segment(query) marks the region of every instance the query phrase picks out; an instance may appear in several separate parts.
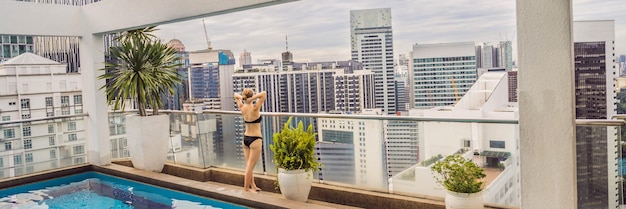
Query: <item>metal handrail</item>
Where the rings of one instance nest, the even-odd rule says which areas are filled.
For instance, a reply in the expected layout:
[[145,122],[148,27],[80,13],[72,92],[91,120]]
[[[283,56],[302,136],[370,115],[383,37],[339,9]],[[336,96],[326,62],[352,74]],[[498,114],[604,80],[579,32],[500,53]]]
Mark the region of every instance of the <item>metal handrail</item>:
[[19,120],[3,121],[0,122],[0,126],[5,125],[23,123],[34,122],[39,121],[43,121],[59,119],[72,118],[78,117],[82,117],[89,116],[89,114],[87,113],[82,113],[80,114],[69,115],[55,116],[42,118],[24,119]]
[[[392,120],[411,121],[434,122],[456,122],[469,123],[473,122],[482,123],[513,124],[519,124],[518,119],[504,119],[488,118],[484,119],[468,118],[434,118],[430,117],[408,116],[382,115],[368,115],[346,114],[311,113],[294,113],[272,112],[261,112],[261,115],[266,116],[270,116],[287,117],[291,116],[300,117],[326,118],[339,119],[351,119],[374,120]],[[626,115],[618,115],[611,117],[619,120],[603,119],[576,119],[574,124],[584,126],[622,126],[626,125]],[[200,114],[198,113],[231,115],[241,115],[241,111],[213,110],[204,110],[201,112],[174,110],[160,110],[160,112],[167,113]],[[137,110],[129,110],[130,113]]]
[[624,120],[618,120],[600,119],[576,119],[576,125],[591,126],[622,126],[626,125],[626,121]]

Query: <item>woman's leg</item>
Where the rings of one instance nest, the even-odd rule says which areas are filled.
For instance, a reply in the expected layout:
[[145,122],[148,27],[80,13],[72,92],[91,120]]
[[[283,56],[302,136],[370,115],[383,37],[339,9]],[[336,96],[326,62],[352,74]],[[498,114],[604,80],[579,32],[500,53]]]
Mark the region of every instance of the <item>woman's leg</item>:
[[248,167],[250,152],[250,148],[246,146],[246,145],[242,143],[242,147],[244,152],[245,165],[245,169],[244,182],[244,190],[247,192],[250,186],[250,182],[247,175],[248,171]]
[[[253,171],[260,156],[262,148],[262,139],[257,139],[251,144],[250,144],[246,165],[245,181],[244,186],[249,186],[251,190],[255,193],[258,188],[254,182]],[[244,187],[246,191],[249,187]],[[245,151],[244,154],[245,156]]]

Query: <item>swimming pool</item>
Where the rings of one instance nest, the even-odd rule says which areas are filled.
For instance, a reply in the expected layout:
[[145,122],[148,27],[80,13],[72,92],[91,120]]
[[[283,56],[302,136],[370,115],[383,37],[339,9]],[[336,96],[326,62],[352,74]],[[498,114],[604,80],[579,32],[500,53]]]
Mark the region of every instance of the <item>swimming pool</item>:
[[112,209],[144,209],[179,208],[190,209],[201,208],[205,209],[214,208],[237,209],[246,207],[176,191],[116,177],[96,172],[83,173],[25,185],[6,189],[0,190],[0,209],[24,208],[29,209],[63,209],[67,208]]

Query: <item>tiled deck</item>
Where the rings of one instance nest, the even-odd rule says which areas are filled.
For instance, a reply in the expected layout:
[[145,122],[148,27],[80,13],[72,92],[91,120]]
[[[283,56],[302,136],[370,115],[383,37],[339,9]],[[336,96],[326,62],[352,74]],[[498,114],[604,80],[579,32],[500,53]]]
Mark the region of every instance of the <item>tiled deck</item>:
[[[233,203],[253,208],[313,208],[317,209],[336,208],[342,209],[365,208],[405,208],[428,209],[445,209],[442,199],[419,198],[343,187],[324,184],[314,183],[309,199],[306,203],[297,202],[285,199],[273,189],[274,177],[255,174],[257,185],[265,190],[257,194],[242,191],[243,173],[236,171],[216,168],[202,169],[170,164],[166,164],[163,173],[157,173],[140,170],[127,166],[130,161],[122,161],[115,164],[103,166],[83,165],[8,179],[0,180],[0,188],[4,188],[88,171],[95,171],[146,183]],[[499,207],[488,206],[484,208],[510,208],[508,207]]]

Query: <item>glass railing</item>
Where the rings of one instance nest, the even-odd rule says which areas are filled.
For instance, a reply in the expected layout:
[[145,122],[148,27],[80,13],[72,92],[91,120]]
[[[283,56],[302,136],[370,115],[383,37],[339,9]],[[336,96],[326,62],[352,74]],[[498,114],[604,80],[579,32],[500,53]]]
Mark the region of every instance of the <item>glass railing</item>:
[[8,178],[59,168],[82,164],[89,162],[87,158],[87,143],[85,139],[85,118],[88,114],[78,114],[80,115],[63,116],[35,119],[8,121],[4,121],[0,122],[0,129],[3,135],[0,135],[0,178]]
[[621,151],[618,145],[622,143],[621,132],[624,127],[623,119],[619,122],[608,122],[604,120],[577,120],[576,135],[577,182],[578,196],[578,208],[622,208],[618,205],[624,205],[620,192],[623,188],[618,168],[621,161]]
[[[316,182],[381,192],[438,199],[445,195],[445,190],[434,181],[430,166],[449,154],[460,154],[482,166],[487,174],[484,195],[486,203],[518,207],[520,202],[519,155],[519,128],[516,120],[435,118],[392,116],[281,113],[262,113],[263,153],[255,169],[256,174],[276,175],[276,168],[272,160],[274,155],[269,148],[273,134],[281,130],[285,121],[292,115],[295,121],[303,121],[305,125],[313,124],[318,134],[317,155],[324,166],[315,174]],[[173,163],[201,168],[218,167],[240,170],[244,169],[244,158],[242,148],[244,124],[238,111],[211,111],[200,113],[176,111],[162,111],[170,115],[170,138],[168,160]],[[592,120],[577,120],[578,151],[586,147],[590,150],[603,150],[607,153],[586,152],[592,160],[583,162],[589,167],[578,167],[580,179],[588,172],[591,177],[590,183],[584,185],[579,181],[579,188],[584,187],[595,191],[599,189],[607,192],[595,195],[602,200],[602,204],[622,204],[622,178],[616,173],[623,170],[621,155],[617,148],[621,142],[620,131],[624,121]],[[110,114],[109,127],[111,131],[112,156],[127,157],[125,132],[123,114]],[[615,170],[616,174],[602,173],[606,178],[595,179],[601,170],[606,171]],[[585,141],[589,142],[589,146],[580,144]]]

